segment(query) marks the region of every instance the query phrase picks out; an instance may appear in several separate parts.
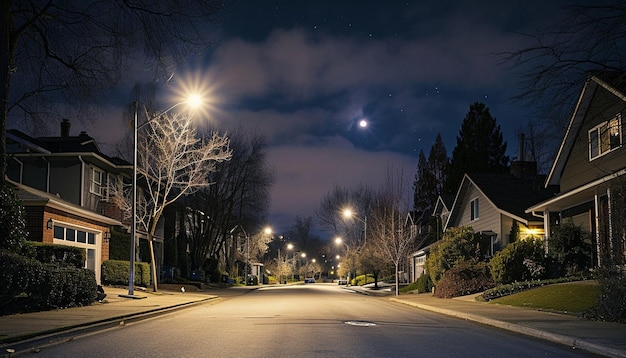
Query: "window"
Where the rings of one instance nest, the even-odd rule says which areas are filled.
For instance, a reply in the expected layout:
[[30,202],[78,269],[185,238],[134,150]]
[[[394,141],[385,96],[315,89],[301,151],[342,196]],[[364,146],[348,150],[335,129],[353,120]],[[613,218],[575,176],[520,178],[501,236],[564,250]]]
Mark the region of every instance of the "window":
[[619,114],[610,120],[602,123],[589,131],[589,158],[592,160],[605,154],[617,148],[621,147],[622,143],[621,124],[621,114]]
[[96,233],[84,230],[71,228],[58,225],[55,225],[53,235],[55,239],[62,240],[90,245],[96,245]]
[[470,220],[473,221],[478,219],[479,217],[479,199],[477,198],[470,202]]
[[92,166],[91,171],[91,179],[90,192],[95,194],[99,196],[103,196],[103,184],[104,172]]

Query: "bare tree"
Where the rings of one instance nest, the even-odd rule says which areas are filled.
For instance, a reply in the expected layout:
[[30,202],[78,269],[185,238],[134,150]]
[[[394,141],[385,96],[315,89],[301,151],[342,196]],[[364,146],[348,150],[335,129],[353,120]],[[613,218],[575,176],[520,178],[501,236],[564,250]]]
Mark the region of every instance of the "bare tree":
[[[208,139],[198,137],[192,117],[178,114],[170,115],[166,113],[157,116],[146,124],[148,128],[141,137],[138,143],[138,159],[137,166],[138,174],[142,178],[145,197],[137,201],[137,223],[146,233],[149,244],[152,264],[154,291],[158,291],[156,265],[152,240],[159,220],[163,214],[165,208],[183,196],[190,194],[200,188],[211,184],[208,180],[209,176],[216,168],[217,162],[228,161],[231,157],[228,138],[214,132]],[[118,196],[124,191],[118,189],[113,194],[117,194],[115,201],[121,203],[120,207],[126,210],[133,205],[128,203],[130,196]]]
[[[536,121],[531,123],[535,128],[536,144],[536,157],[540,168],[545,168],[543,152],[554,153],[568,123],[569,116],[582,86],[590,73],[602,71],[613,71],[622,72],[626,66],[626,58],[623,54],[626,47],[626,2],[619,0],[571,1],[565,6],[562,19],[534,34],[525,34],[530,40],[529,46],[499,54],[505,63],[522,73],[521,90],[515,98],[531,108],[536,108]],[[549,150],[542,149],[547,145]]]
[[274,237],[270,234],[269,234],[264,231],[261,231],[249,237],[249,249],[249,258],[257,262],[261,262],[263,259],[265,254],[269,248],[269,244]]
[[377,289],[379,280],[381,273],[384,274],[388,271],[391,266],[388,257],[385,252],[379,249],[376,243],[376,240],[371,240],[359,249],[357,260],[358,264],[365,277],[364,284],[368,283],[367,276],[370,272],[373,276],[374,280],[374,288]]
[[199,269],[203,267],[207,257],[215,258],[218,262],[223,259],[226,271],[233,272],[238,254],[236,250],[238,246],[234,241],[228,245],[228,240],[236,239],[230,232],[234,227],[239,226],[243,227],[247,233],[253,235],[261,230],[266,220],[270,190],[274,182],[273,174],[267,162],[267,146],[265,138],[257,133],[244,131],[240,129],[230,133],[230,147],[232,151],[232,156],[231,160],[218,163],[215,171],[210,174],[210,180],[215,184],[202,188],[187,199],[187,205],[198,213],[202,213],[208,218],[204,223],[205,227],[201,231],[197,230],[186,238],[190,251],[191,260],[193,269]]
[[354,189],[347,188],[335,185],[331,191],[321,200],[320,207],[316,214],[322,228],[342,237],[348,243],[357,246],[357,239],[361,237],[364,229],[357,220],[350,219],[346,220],[342,214],[345,209],[350,209],[358,215],[367,216],[374,193],[369,187],[362,185]]
[[155,79],[167,79],[175,70],[175,64],[191,54],[198,53],[214,42],[213,33],[209,28],[219,11],[226,7],[227,1],[205,0],[139,1],[117,0],[104,1],[88,0],[2,0],[0,4],[0,76],[3,82],[0,91],[0,183],[5,179],[6,131],[9,116],[30,124],[30,129],[45,128],[47,119],[83,113],[79,118],[100,118],[92,114],[94,106],[111,101],[111,89],[134,67],[133,62],[141,63],[142,69],[151,69]]
[[402,180],[403,176],[402,172],[394,174],[390,168],[388,170],[386,182],[377,195],[372,208],[372,212],[369,218],[368,227],[370,230],[368,240],[372,242],[375,246],[395,267],[395,289],[396,295],[399,295],[399,272],[400,266],[406,259],[407,254],[415,245],[416,233],[407,222],[407,218],[410,212],[410,205],[407,193]]
[[310,217],[304,217],[296,216],[294,225],[290,231],[286,234],[297,246],[298,250],[304,252],[308,253],[310,250],[315,249],[317,238],[313,236],[312,232],[313,226],[313,218],[309,216]]

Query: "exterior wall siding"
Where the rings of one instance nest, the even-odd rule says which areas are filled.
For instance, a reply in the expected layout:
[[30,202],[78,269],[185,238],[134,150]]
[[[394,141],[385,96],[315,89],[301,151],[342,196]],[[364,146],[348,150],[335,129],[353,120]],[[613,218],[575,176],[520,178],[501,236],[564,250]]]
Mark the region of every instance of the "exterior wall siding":
[[[458,226],[456,227],[467,226],[471,226],[475,232],[484,231],[494,231],[500,228],[500,215],[496,208],[489,202],[485,196],[480,193],[475,187],[471,186],[465,193],[464,197],[462,199],[463,206],[462,213],[459,217],[461,218],[459,222],[451,226]],[[471,221],[470,218],[471,213],[470,202],[476,198],[479,198],[479,216],[477,220]],[[495,232],[499,235],[501,233]]]
[[64,158],[51,160],[50,177],[50,193],[53,194],[58,195],[64,200],[80,206],[80,193],[82,188],[80,182],[81,165],[77,159],[68,159]]
[[599,92],[595,94],[593,102],[588,111],[585,115],[585,119],[577,136],[561,176],[560,187],[561,192],[565,192],[616,171],[626,167],[626,149],[624,145],[591,161],[589,159],[589,131],[601,123],[611,119],[620,112],[622,116],[622,142],[626,140],[624,127],[626,112],[623,112],[624,102],[620,101],[616,101],[615,97],[600,87]]
[[23,184],[43,191],[47,191],[48,163],[46,159],[38,157],[26,158],[19,158],[23,163],[23,167],[22,178]]

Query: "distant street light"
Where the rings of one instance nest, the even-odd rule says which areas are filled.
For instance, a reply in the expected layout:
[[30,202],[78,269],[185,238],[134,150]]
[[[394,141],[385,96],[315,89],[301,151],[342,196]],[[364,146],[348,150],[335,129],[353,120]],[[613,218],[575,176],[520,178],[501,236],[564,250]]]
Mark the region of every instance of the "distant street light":
[[[156,114],[149,118],[142,124],[138,126],[138,102],[135,101],[134,117],[133,162],[132,194],[133,198],[132,203],[132,207],[130,255],[130,271],[129,280],[128,297],[134,298],[135,255],[136,237],[137,211],[137,161],[138,151],[137,144],[138,130],[145,126],[155,119],[162,116],[176,107],[183,104],[187,104],[191,107],[195,108],[202,104],[202,98],[196,95],[190,95],[186,100],[175,104],[163,111]],[[121,295],[125,297],[127,295]]]
[[[348,259],[348,255],[350,251],[349,245],[343,241],[344,240],[340,237],[336,237],[335,239],[335,243],[338,245],[339,245],[343,244],[346,248],[346,259]],[[349,285],[351,274],[350,270],[348,270],[347,279],[347,284]],[[340,256],[338,255],[336,257],[339,261]],[[350,268],[350,266],[347,267]]]

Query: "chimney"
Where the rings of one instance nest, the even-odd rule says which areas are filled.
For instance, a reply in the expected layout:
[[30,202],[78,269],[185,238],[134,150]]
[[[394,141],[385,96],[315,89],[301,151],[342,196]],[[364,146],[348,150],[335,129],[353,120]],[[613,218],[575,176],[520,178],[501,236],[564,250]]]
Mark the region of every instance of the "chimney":
[[518,155],[517,160],[512,162],[509,169],[510,173],[511,174],[519,179],[528,180],[536,180],[537,176],[537,163],[531,160],[527,161],[527,156],[525,152],[525,135],[521,132],[518,136]]
[[61,123],[61,138],[65,138],[69,137],[71,124],[68,119],[63,119]]

